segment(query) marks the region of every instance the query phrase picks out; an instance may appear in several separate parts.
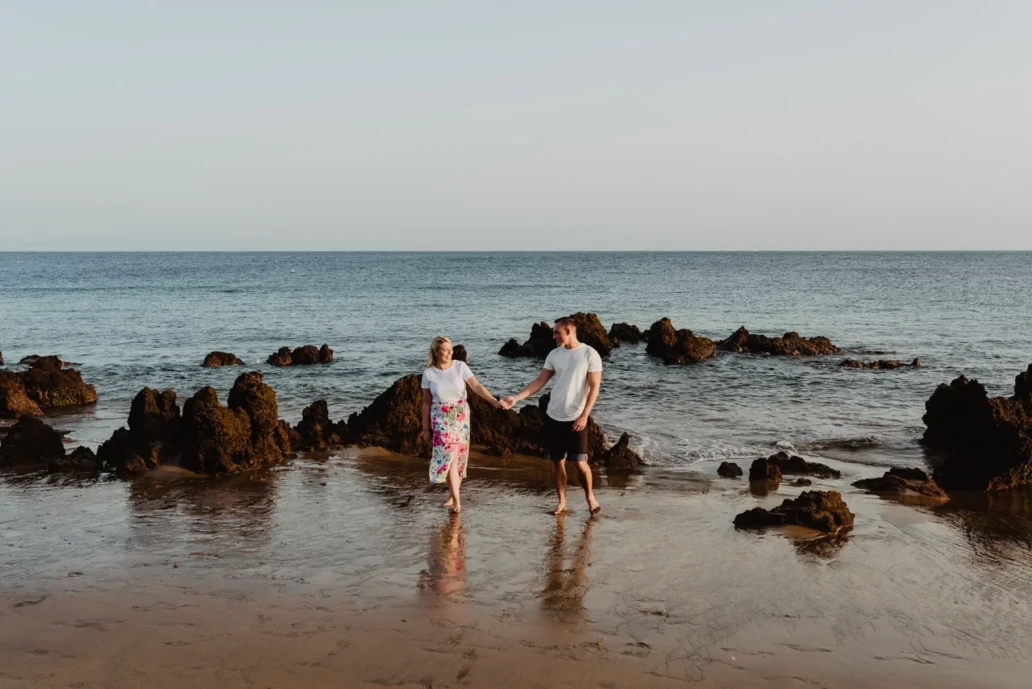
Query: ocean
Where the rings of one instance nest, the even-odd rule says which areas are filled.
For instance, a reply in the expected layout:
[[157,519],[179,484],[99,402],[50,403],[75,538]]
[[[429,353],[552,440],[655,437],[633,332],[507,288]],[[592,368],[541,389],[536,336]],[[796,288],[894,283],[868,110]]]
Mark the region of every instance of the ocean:
[[[473,372],[495,395],[513,394],[536,375],[541,362],[497,355],[507,338],[527,339],[532,324],[578,311],[596,312],[604,325],[626,321],[645,328],[663,316],[710,339],[724,339],[740,326],[772,336],[793,330],[805,336],[824,335],[846,351],[840,356],[792,358],[726,354],[693,366],[666,366],[636,345],[620,347],[608,358],[595,416],[610,437],[627,430],[649,464],[684,468],[702,460],[750,458],[781,448],[868,465],[921,465],[927,461],[919,445],[924,404],[937,385],[964,373],[985,383],[991,394],[1010,394],[1014,376],[1032,361],[1032,253],[0,253],[0,348],[9,366],[27,354],[55,354],[75,363],[100,396],[96,407],[50,417],[73,441],[95,447],[125,422],[131,397],[142,387],[174,388],[183,400],[204,385],[214,385],[223,400],[241,368],[203,369],[200,361],[212,349],[236,352],[277,391],[282,417],[296,423],[304,406],[324,398],[334,419],[360,410],[401,375],[422,371],[430,340],[442,334],[467,347]],[[337,352],[332,365],[279,369],[264,362],[278,347],[325,343]],[[844,357],[922,359],[922,368],[878,371],[842,369]]]

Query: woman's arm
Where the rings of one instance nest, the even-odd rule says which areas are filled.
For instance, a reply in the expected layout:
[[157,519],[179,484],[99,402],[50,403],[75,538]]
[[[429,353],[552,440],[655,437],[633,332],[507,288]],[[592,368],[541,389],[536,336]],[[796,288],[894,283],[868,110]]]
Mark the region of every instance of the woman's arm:
[[431,439],[430,426],[430,413],[432,401],[432,394],[430,390],[424,388],[421,390],[422,394],[422,438],[429,444]]
[[475,377],[471,377],[466,382],[470,389],[479,396],[493,404],[497,404],[497,400]]

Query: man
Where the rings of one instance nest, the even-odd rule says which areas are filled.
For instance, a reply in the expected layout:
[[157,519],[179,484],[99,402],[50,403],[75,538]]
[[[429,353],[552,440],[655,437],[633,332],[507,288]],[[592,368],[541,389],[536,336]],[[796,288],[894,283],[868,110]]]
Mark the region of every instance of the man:
[[546,433],[549,458],[552,462],[559,504],[553,514],[559,515],[566,511],[566,459],[576,463],[580,481],[592,515],[602,510],[592,492],[592,477],[588,462],[587,422],[600,390],[602,366],[600,356],[595,349],[577,340],[576,323],[570,318],[560,318],[554,323],[553,334],[557,347],[548,354],[539,376],[518,394],[504,398],[498,406],[508,410],[517,402],[536,394],[554,377],[555,382],[546,413]]

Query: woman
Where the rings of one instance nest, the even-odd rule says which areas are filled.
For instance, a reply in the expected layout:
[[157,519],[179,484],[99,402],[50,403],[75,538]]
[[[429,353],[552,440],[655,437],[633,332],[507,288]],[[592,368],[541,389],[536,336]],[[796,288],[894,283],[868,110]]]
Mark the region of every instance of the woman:
[[447,337],[436,337],[431,344],[427,366],[422,376],[422,434],[425,441],[433,444],[429,475],[431,483],[448,483],[451,498],[442,505],[454,513],[461,512],[460,491],[461,482],[466,476],[469,450],[470,428],[470,415],[467,397],[467,385],[478,395],[496,405],[497,401],[476,379],[465,362],[453,360],[453,345]]

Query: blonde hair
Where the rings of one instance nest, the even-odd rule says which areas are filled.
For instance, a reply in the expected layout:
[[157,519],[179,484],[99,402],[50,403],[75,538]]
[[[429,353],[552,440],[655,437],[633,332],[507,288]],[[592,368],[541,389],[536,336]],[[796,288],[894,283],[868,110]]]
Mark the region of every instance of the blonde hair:
[[442,345],[447,344],[451,345],[452,343],[449,338],[442,336],[437,336],[432,342],[430,346],[428,359],[426,366],[428,368],[435,366],[437,362],[437,356]]

